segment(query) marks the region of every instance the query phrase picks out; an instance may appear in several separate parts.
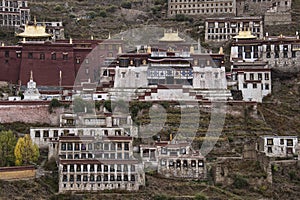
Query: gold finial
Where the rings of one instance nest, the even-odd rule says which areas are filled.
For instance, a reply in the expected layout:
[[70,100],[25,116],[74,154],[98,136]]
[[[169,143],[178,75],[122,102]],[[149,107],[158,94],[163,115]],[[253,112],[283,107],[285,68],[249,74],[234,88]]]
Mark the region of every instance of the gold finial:
[[109,34],[108,39],[111,39],[111,35],[109,31]]
[[94,38],[92,34],[91,36],[91,40],[94,40]]
[[190,50],[190,54],[194,54],[194,47],[195,46],[191,45]]
[[33,81],[33,73],[31,69],[30,74],[30,81]]
[[223,49],[223,47],[220,47],[219,52],[219,54],[224,54]]
[[71,37],[70,36],[69,43],[72,44],[73,44],[73,41]]
[[34,16],[34,25],[37,26],[36,16]]
[[147,53],[150,54],[152,53],[152,50],[150,44],[147,48]]
[[0,45],[3,47],[6,45],[3,43]]

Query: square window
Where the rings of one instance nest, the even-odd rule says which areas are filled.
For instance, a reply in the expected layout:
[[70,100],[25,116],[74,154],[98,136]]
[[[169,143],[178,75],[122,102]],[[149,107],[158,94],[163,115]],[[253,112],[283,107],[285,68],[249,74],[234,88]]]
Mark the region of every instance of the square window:
[[267,139],[267,145],[273,145],[273,139]]

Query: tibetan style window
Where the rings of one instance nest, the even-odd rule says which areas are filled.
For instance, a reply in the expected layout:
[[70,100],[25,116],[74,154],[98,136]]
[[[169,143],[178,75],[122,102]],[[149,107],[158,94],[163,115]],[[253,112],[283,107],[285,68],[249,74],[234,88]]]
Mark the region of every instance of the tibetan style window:
[[30,52],[28,54],[28,59],[33,59],[33,54],[34,53]]
[[76,168],[76,172],[81,172],[81,165],[79,165],[77,164]]
[[293,140],[291,139],[287,139],[287,146],[293,146]]
[[40,60],[45,60],[45,54],[44,53],[40,53]]
[[96,180],[97,182],[101,182],[101,177],[102,176],[98,175]]
[[265,80],[269,80],[269,73],[265,73]]
[[203,160],[198,160],[198,167],[204,167],[204,163]]
[[52,60],[56,60],[56,53],[54,52],[51,53],[51,58]]
[[35,137],[38,137],[39,139],[40,135],[40,131],[35,131]]
[[90,175],[90,181],[94,182],[95,180],[95,176],[94,175]]
[[135,181],[135,175],[131,175],[131,181]]
[[124,150],[128,151],[129,149],[129,143],[124,143]]
[[66,143],[62,143],[61,146],[61,150],[65,151],[66,149]]
[[165,166],[166,164],[166,160],[161,160],[161,166]]
[[177,160],[176,163],[176,167],[179,168],[181,167],[181,160]]
[[67,175],[63,175],[63,182],[67,182],[68,180]]
[[284,145],[284,139],[280,139],[280,145]]
[[262,80],[262,73],[258,73],[258,80]]
[[68,53],[63,53],[63,60],[68,60]]
[[54,137],[58,137],[58,130],[54,130]]
[[268,153],[272,153],[272,147],[268,147],[268,151],[267,149]]
[[77,182],[81,182],[81,175],[77,175],[76,180]]
[[196,160],[192,160],[191,162],[191,166],[194,167],[196,167]]
[[180,151],[181,154],[186,154],[186,149],[185,148],[181,148]]
[[48,130],[44,130],[43,135],[44,139],[45,137],[48,138],[49,136],[49,131]]
[[9,56],[9,51],[5,51],[5,57],[8,58]]
[[167,148],[163,147],[161,149],[161,154],[167,154]]
[[67,165],[63,165],[63,172],[67,172]]
[[183,162],[183,167],[186,167],[184,168],[188,167],[188,162],[189,161],[185,160]]
[[273,139],[267,139],[267,145],[273,145]]

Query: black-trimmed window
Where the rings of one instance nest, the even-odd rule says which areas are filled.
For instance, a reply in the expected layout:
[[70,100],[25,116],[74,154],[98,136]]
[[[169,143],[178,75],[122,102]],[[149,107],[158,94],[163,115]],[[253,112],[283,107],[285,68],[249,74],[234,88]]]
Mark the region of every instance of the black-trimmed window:
[[76,180],[77,182],[81,182],[81,175],[77,175]]
[[68,60],[68,53],[63,53],[63,60]]
[[202,160],[198,160],[198,167],[204,167],[204,161]]
[[40,131],[35,131],[35,137],[38,137],[39,139],[40,135]]
[[10,57],[9,56],[9,51],[5,51],[5,53],[4,53],[6,58]]
[[291,139],[287,139],[287,146],[293,146],[293,140]]
[[267,139],[267,145],[273,145],[273,139],[269,138],[271,139]]
[[28,54],[28,59],[33,59],[33,54],[34,53],[30,52]]
[[56,60],[56,53],[53,52],[51,55],[51,59],[54,60]]
[[44,53],[40,53],[40,60],[45,60],[45,54]]

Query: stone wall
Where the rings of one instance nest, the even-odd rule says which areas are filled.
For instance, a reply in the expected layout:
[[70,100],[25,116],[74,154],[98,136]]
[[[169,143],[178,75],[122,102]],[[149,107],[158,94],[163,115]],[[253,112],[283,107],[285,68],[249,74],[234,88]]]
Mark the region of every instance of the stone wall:
[[11,123],[15,122],[34,123],[46,123],[52,125],[59,125],[59,114],[62,113],[63,109],[57,109],[51,114],[49,113],[48,108],[48,103],[46,104],[32,104],[28,105],[24,104],[19,105],[19,104],[14,105],[12,104],[7,104],[5,105],[1,103],[0,106],[0,123]]
[[24,179],[35,178],[36,172],[36,168],[35,170],[34,166],[25,166],[21,167],[1,167],[0,170],[0,179],[3,180],[7,180]]
[[284,24],[288,24],[292,23],[292,19],[291,14],[290,12],[266,12],[264,18],[264,24],[267,25],[275,25]]

